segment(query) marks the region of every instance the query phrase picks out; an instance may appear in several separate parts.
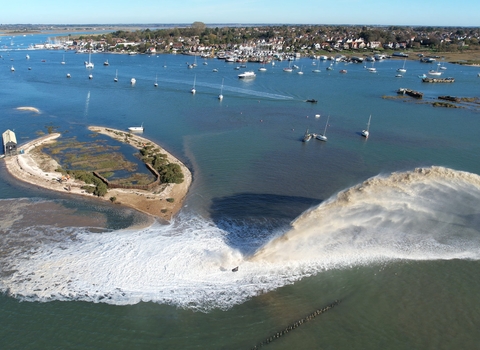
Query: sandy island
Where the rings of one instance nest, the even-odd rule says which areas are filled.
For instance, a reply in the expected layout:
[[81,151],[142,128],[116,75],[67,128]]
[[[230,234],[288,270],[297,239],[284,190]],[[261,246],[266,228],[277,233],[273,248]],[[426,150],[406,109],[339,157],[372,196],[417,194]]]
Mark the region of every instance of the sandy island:
[[40,110],[34,107],[30,107],[26,106],[24,107],[18,107],[15,109],[19,110],[30,111],[34,112],[38,114],[40,113]]
[[[43,152],[39,152],[36,148],[43,144],[55,142],[60,135],[59,133],[54,133],[39,138],[17,147],[24,152],[15,156],[5,158],[6,167],[9,173],[18,179],[31,184],[47,189],[72,194],[98,198],[109,202],[111,197],[116,197],[115,203],[124,205],[153,216],[169,221],[181,209],[192,180],[191,172],[185,165],[161,147],[151,141],[136,134],[130,133],[130,144],[140,150],[144,143],[149,143],[161,149],[171,163],[178,163],[184,175],[184,181],[180,184],[161,184],[161,190],[157,189],[151,191],[132,189],[109,189],[107,194],[103,197],[98,197],[86,192],[81,188],[85,183],[81,181],[72,179],[62,182],[58,180],[62,175],[54,170],[61,166],[53,159]],[[102,127],[90,126],[89,130],[103,134],[123,142],[122,138],[115,133],[129,134],[128,132]],[[173,202],[165,200],[173,197]]]

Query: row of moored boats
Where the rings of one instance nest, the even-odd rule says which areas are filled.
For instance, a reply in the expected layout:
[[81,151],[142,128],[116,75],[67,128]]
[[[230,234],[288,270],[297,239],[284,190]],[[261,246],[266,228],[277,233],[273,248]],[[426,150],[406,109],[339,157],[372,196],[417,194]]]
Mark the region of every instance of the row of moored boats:
[[[329,118],[328,116],[325,126],[323,134],[311,133],[309,132],[308,128],[307,128],[303,138],[302,140],[303,142],[307,142],[314,138],[318,140],[326,142],[327,140],[326,132],[328,126]],[[370,137],[369,136],[369,130],[371,118],[371,114],[370,116],[367,125],[366,129],[362,130],[361,135],[362,136],[366,138]],[[319,116],[321,115],[316,115],[317,118],[321,117]]]

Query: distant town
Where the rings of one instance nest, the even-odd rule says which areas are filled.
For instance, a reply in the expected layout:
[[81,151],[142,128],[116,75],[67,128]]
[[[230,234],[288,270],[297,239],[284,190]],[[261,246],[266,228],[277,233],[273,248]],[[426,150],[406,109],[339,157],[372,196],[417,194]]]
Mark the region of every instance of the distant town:
[[[480,64],[480,27],[437,27],[421,26],[417,27],[397,26],[299,25],[207,25],[202,22],[195,22],[189,25],[114,25],[68,26],[0,25],[0,31],[5,35],[19,35],[24,33],[47,32],[56,33],[49,42],[36,44],[33,49],[57,49],[74,50],[78,52],[104,52],[134,54],[158,54],[163,53],[197,55],[203,57],[235,56],[239,61],[267,62],[275,58],[280,59],[292,57],[317,57],[321,55],[352,55],[360,57],[376,54],[407,56],[411,53],[422,52],[432,56],[448,54],[452,55],[468,53],[470,58],[463,60],[469,64]],[[73,32],[89,32],[93,34],[78,35]]]

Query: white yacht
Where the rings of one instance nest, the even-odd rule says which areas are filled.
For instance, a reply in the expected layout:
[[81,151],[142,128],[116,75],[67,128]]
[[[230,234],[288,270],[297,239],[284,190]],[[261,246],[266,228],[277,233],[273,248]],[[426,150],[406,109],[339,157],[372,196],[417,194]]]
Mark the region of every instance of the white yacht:
[[252,71],[246,71],[238,75],[238,78],[242,79],[255,78],[256,76],[256,74]]
[[144,131],[143,124],[142,122],[141,126],[137,126],[129,127],[128,130],[132,132],[142,132]]

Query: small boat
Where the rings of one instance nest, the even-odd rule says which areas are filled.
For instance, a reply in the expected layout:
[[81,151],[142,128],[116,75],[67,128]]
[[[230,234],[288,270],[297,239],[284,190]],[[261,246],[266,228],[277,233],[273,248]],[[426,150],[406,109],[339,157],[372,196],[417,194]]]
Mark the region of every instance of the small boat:
[[194,94],[196,93],[195,85],[196,81],[196,74],[194,77],[194,81],[193,86],[191,90],[191,93]]
[[155,79],[154,87],[158,87],[158,79],[156,74],[156,81]]
[[440,63],[438,63],[437,66],[437,70],[431,70],[427,73],[430,75],[435,76],[439,76],[443,73],[439,71],[440,65]]
[[376,73],[377,71],[375,67],[374,66],[375,61],[372,61],[372,66],[365,69],[368,69],[366,70],[372,73]]
[[31,58],[30,57],[27,53],[26,58],[27,60]]
[[260,67],[258,70],[263,72],[268,70],[264,67]]
[[215,68],[211,71],[214,72],[218,72],[218,69]]
[[283,69],[284,72],[292,72],[293,70],[290,65],[289,63],[289,66],[284,68]]
[[255,78],[256,76],[256,74],[252,71],[245,71],[245,72],[238,75],[238,78],[242,79],[246,79]]
[[13,65],[12,65],[10,70],[13,72],[15,71],[15,69]]
[[371,118],[371,114],[370,116],[367,124],[367,128],[364,130],[362,130],[361,135],[366,138],[370,137],[369,136],[369,130]]
[[302,75],[304,74],[303,69],[303,65],[300,70],[300,71],[297,72],[297,74]]
[[92,69],[94,68],[94,64],[91,61],[91,51],[89,54],[89,58],[88,62],[86,62],[85,66],[86,68],[90,68]]
[[325,126],[324,133],[322,134],[318,134],[316,135],[316,139],[318,139],[318,140],[326,142],[327,141],[326,132],[328,124],[329,118],[328,116],[327,121]]
[[88,78],[91,79],[93,79],[93,75],[91,74],[89,74]]
[[406,71],[405,67],[406,59],[405,57],[403,66],[402,68],[398,68],[397,71],[398,72],[403,73],[407,72]]
[[222,91],[223,93],[223,87],[224,79],[222,79],[222,82],[221,89],[220,93],[218,97],[219,100],[223,100],[223,96]]
[[71,77],[70,73],[67,73],[66,77],[69,78]]
[[135,85],[136,81],[136,79],[135,78],[131,78],[131,82],[130,80],[131,84],[131,85]]
[[401,74],[396,74],[395,77],[400,78],[404,76]]
[[143,132],[144,130],[143,124],[142,122],[141,126],[137,126],[129,127],[128,130],[132,132]]
[[116,70],[116,74],[114,80],[114,82],[118,82],[118,70]]
[[63,58],[61,62],[62,65],[66,64],[65,59],[65,55],[63,55]]
[[347,70],[343,69],[339,71],[339,72],[343,74],[347,73]]
[[307,99],[306,102],[312,103],[316,103],[319,102],[315,99]]
[[109,66],[109,64],[108,59],[102,64],[105,66]]
[[302,140],[303,142],[307,142],[313,137],[311,133],[309,133],[308,128],[307,128],[303,138]]

